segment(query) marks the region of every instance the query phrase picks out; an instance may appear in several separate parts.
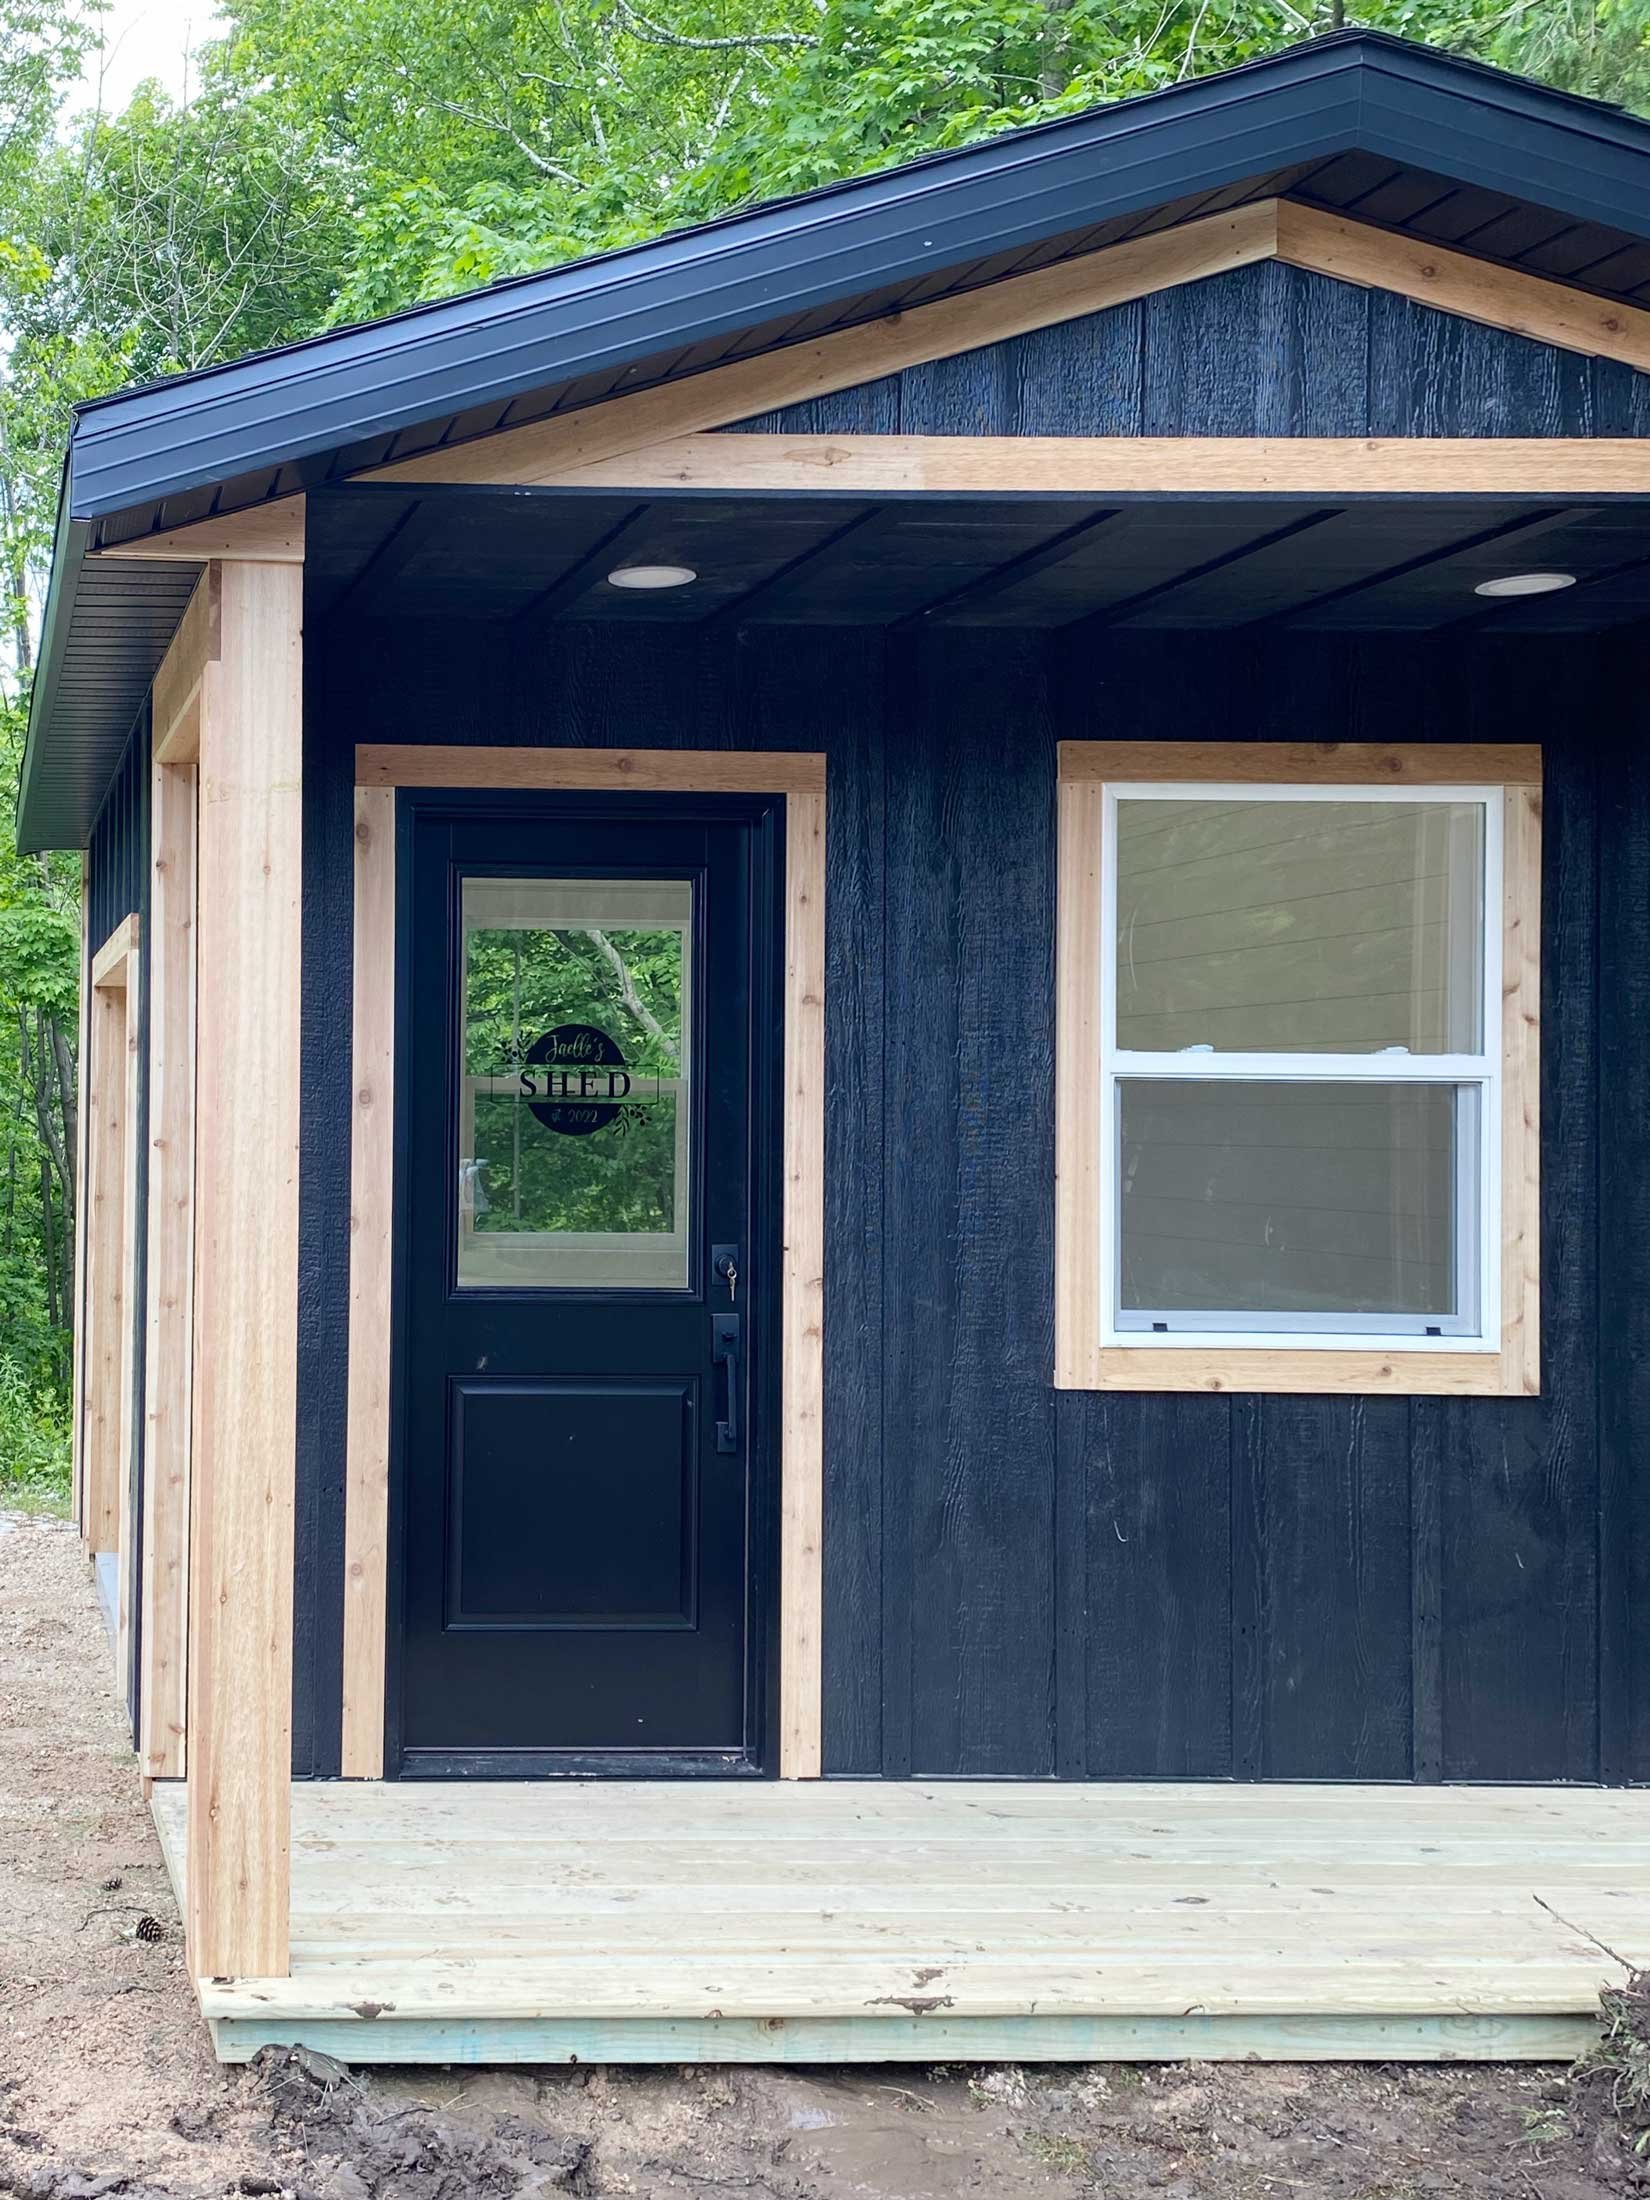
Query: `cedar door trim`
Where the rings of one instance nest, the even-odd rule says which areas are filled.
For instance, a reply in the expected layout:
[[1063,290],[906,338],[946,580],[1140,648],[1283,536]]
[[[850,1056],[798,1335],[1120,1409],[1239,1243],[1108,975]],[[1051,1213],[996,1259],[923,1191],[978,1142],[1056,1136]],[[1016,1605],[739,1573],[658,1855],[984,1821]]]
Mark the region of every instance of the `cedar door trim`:
[[813,1778],[822,1771],[822,1665],[825,868],[826,765],[824,755],[768,752],[462,748],[383,745],[357,747],[349,1352],[346,1476],[343,1775],[367,1780],[383,1777],[386,1632],[391,1302],[390,1247],[393,1184],[394,813],[396,788],[779,793],[786,797],[780,1486],[781,1490],[779,1772],[782,1778]]
[[[1055,1386],[1079,1390],[1533,1396],[1539,1393],[1539,1171],[1541,756],[1535,746],[1081,742],[1059,744],[1056,1093]],[[1496,1352],[1407,1352],[1384,1341],[1373,1349],[1127,1347],[1103,1342],[1101,1060],[1102,823],[1107,785],[1169,781],[1296,785],[1486,785],[1500,787],[1502,808],[1500,1329]]]

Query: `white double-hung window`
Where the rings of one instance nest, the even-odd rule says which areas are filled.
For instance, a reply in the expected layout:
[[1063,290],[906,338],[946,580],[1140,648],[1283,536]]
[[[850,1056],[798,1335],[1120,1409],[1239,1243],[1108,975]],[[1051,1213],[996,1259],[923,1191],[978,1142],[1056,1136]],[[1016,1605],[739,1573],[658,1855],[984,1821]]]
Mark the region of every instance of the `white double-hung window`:
[[1061,759],[1060,1380],[1107,1388],[1530,1390],[1535,1312],[1534,952],[1539,926],[1539,875],[1529,870],[1538,814],[1527,751],[1450,751],[1450,763],[1484,761],[1485,776],[1428,776],[1428,752],[1070,744]]

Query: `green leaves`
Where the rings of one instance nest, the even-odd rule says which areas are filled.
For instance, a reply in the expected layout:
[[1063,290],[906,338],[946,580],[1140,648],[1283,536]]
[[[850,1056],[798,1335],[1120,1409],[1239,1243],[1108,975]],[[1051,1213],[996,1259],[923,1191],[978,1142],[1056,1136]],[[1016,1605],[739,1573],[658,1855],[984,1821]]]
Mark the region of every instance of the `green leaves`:
[[[484,0],[461,16],[431,0],[361,0],[346,10],[322,0],[241,0],[220,68],[281,110],[296,141],[315,141],[354,211],[329,318],[355,318],[640,238],[778,196],[1244,61],[1337,21],[1337,0],[968,0],[653,0]],[[1351,17],[1586,87],[1650,102],[1650,0],[1566,0],[1539,14],[1510,0],[1367,0]]]
[[69,913],[50,906],[38,888],[20,893],[9,905],[0,906],[0,1011],[11,1009],[6,1024],[14,1024],[16,1007],[38,1008],[70,1025],[76,1017],[78,980],[78,923]]

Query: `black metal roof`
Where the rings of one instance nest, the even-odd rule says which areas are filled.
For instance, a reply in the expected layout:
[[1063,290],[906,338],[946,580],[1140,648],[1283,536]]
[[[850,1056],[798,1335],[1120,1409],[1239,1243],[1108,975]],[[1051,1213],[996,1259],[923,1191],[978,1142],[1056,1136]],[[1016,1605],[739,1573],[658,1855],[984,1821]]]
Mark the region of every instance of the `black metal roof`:
[[1374,32],[1346,31],[1213,76],[736,214],[716,222],[80,407],[73,424],[19,825],[28,846],[83,839],[160,652],[178,575],[128,564],[120,581],[86,551],[327,482],[382,462],[717,365],[1258,197],[1287,193],[1619,298],[1650,302],[1650,124],[1612,108]]

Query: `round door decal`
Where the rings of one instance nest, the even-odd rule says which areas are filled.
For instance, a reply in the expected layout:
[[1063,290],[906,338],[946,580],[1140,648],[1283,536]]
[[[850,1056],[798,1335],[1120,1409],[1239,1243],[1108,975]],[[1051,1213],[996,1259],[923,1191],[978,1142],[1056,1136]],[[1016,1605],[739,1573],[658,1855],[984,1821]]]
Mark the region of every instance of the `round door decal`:
[[631,1092],[631,1079],[622,1051],[611,1035],[591,1025],[571,1023],[557,1026],[536,1039],[526,1053],[520,1073],[520,1091],[533,1117],[547,1128],[562,1135],[587,1136],[615,1122],[624,1114],[623,1104]]

